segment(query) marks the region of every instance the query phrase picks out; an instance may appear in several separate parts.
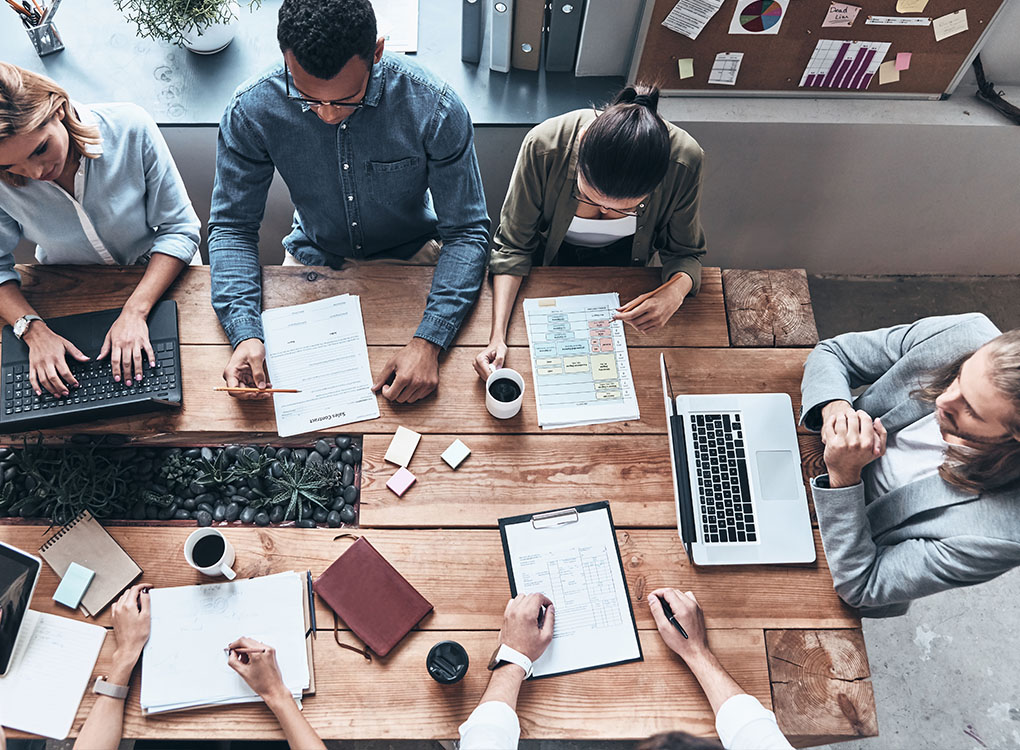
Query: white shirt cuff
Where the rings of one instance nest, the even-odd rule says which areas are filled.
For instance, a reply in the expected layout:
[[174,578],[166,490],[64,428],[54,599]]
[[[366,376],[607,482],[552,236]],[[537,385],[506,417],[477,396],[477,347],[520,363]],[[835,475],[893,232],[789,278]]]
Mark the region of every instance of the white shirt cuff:
[[725,750],[784,750],[792,747],[779,728],[774,713],[768,710],[753,696],[746,694],[738,694],[728,699],[720,708],[716,717],[716,729]]
[[489,701],[479,705],[459,728],[460,738],[460,750],[517,750],[520,735],[520,724],[516,713],[509,705],[501,701]]

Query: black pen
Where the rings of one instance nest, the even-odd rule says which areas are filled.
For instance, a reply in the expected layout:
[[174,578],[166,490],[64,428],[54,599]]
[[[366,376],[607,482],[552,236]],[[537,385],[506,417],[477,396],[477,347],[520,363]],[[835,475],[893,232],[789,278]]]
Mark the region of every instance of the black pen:
[[689,639],[689,636],[682,626],[676,619],[668,603],[664,597],[660,597],[661,604],[669,622],[673,624],[675,627],[685,639]]
[[317,639],[316,628],[316,616],[315,609],[313,585],[310,569],[307,572],[307,577],[308,595],[310,614],[310,619],[313,639]]

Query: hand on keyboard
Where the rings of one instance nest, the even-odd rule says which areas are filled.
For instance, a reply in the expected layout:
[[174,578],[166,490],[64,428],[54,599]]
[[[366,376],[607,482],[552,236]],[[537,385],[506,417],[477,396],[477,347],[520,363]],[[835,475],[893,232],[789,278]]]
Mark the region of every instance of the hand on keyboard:
[[68,355],[79,362],[86,362],[90,359],[71,342],[52,331],[41,319],[33,322],[24,336],[24,341],[29,347],[28,380],[36,395],[41,396],[44,389],[56,397],[67,396],[70,388],[78,387],[78,381],[72,373],[67,360]]
[[149,368],[155,366],[156,357],[149,339],[149,333],[145,315],[131,311],[125,308],[108,331],[98,358],[102,360],[109,356],[114,382],[120,382],[122,378],[127,386],[131,386],[133,382],[143,380],[143,354],[147,359]]

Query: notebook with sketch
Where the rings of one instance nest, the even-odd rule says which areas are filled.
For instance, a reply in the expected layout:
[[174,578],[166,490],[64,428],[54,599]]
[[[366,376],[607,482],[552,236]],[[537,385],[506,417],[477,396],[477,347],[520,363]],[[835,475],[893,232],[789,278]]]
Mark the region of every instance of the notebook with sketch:
[[217,705],[257,702],[262,700],[228,664],[224,647],[242,635],[273,646],[284,683],[297,701],[312,686],[311,652],[306,641],[306,613],[307,585],[304,576],[294,571],[222,583],[157,589],[151,591],[151,633],[142,655],[141,708],[145,715]]
[[643,660],[635,620],[608,502],[597,502],[575,507],[500,519],[499,525],[512,595],[543,592],[555,605],[554,636],[549,648],[534,664],[533,677],[544,677]]

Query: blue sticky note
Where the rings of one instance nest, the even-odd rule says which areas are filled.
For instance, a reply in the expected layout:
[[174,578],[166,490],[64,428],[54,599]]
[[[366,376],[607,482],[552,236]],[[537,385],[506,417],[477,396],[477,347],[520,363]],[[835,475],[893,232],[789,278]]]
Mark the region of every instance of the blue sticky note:
[[73,609],[77,608],[95,576],[95,572],[83,566],[72,562],[65,573],[53,596],[54,601]]

